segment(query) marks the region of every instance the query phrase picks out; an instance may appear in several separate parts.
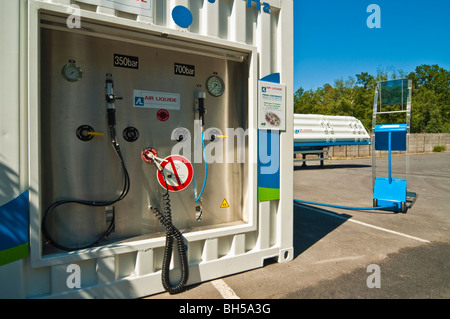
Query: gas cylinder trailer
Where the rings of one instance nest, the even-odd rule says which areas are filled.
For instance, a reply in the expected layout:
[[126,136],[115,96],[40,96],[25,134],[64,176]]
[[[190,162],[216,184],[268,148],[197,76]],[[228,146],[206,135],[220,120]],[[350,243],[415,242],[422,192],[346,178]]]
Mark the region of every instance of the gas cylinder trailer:
[[[328,148],[332,146],[353,145],[370,145],[371,143],[369,134],[360,120],[351,116],[337,116],[314,114],[294,114],[294,154],[301,154],[303,158],[294,158],[294,162],[303,161],[302,166],[306,166],[306,161],[316,160],[320,160],[323,168],[323,161],[329,158],[323,156],[328,153]],[[306,158],[307,155],[317,155],[319,158]]]
[[0,61],[2,70],[0,92],[0,173],[2,181],[0,195],[0,298],[136,298],[162,292],[178,293],[189,285],[263,266],[264,259],[274,258],[281,263],[293,259],[293,148],[293,1],[287,0],[208,0],[145,0],[1,0],[0,5]]

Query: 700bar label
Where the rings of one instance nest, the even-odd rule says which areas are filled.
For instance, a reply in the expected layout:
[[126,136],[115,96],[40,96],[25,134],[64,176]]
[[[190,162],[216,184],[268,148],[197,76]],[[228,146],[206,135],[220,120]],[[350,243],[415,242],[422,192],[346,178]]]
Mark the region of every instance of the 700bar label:
[[138,69],[139,67],[139,59],[138,57],[122,55],[118,54],[114,54],[114,66],[117,67],[130,68],[134,69]]
[[195,67],[194,65],[190,65],[178,63],[174,63],[174,74],[180,75],[191,76],[195,76]]

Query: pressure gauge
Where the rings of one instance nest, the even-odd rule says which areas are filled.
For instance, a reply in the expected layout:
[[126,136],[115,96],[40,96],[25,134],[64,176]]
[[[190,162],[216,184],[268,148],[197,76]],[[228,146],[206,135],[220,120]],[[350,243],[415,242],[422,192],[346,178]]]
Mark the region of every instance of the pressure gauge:
[[222,79],[218,76],[212,76],[208,78],[206,83],[206,87],[209,93],[213,96],[217,97],[221,96],[224,92],[225,88],[225,85]]
[[63,75],[66,80],[71,82],[75,82],[81,79],[82,75],[82,69],[77,65],[73,62],[69,62],[63,67],[62,72]]

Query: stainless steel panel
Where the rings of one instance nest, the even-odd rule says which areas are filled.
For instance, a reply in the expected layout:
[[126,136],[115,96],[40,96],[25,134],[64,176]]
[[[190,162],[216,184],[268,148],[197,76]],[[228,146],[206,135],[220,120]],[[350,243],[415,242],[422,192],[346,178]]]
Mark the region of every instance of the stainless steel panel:
[[[206,91],[205,80],[214,73],[223,77],[226,86],[225,93],[219,98],[206,94],[205,106],[207,110],[205,128],[216,127],[225,133],[226,128],[248,128],[248,64],[199,54],[159,48],[58,30],[41,29],[41,64],[40,141],[41,195],[43,208],[60,199],[77,199],[101,201],[115,198],[122,188],[123,178],[118,159],[111,145],[107,130],[105,87],[106,74],[110,73],[114,82],[115,94],[124,98],[115,102],[117,121],[116,128],[118,139],[131,180],[130,192],[126,198],[114,205],[116,216],[115,229],[109,240],[114,241],[147,236],[160,236],[163,229],[149,209],[149,205],[160,205],[163,188],[156,182],[156,167],[141,160],[141,151],[147,147],[155,147],[160,157],[168,156],[177,141],[171,140],[171,132],[178,127],[187,128],[193,136],[195,95],[198,90]],[[193,183],[185,190],[170,194],[174,225],[182,231],[220,227],[229,223],[242,222],[246,201],[245,195],[248,189],[246,164],[242,163],[208,163],[208,178],[203,197],[203,221],[196,221],[196,204],[194,200]],[[55,209],[49,221],[50,231],[58,241],[65,245],[73,246],[91,241],[104,231],[107,224],[105,209],[73,204],[67,204]],[[180,110],[169,110],[170,118],[164,122],[157,120],[157,108],[137,108],[133,106],[133,89],[180,94],[181,105]],[[61,69],[70,60],[74,60],[83,70],[82,80],[70,83],[62,77]],[[113,67],[114,53],[139,57],[139,69]],[[104,132],[105,136],[95,136],[91,141],[82,141],[76,137],[76,128],[84,124],[92,126],[97,132]],[[195,77],[174,74],[174,62],[195,65]],[[128,125],[139,129],[139,138],[134,142],[125,141],[121,133]],[[203,163],[194,163],[197,186],[201,190],[205,171]],[[229,204],[230,208],[219,208],[225,198]]]

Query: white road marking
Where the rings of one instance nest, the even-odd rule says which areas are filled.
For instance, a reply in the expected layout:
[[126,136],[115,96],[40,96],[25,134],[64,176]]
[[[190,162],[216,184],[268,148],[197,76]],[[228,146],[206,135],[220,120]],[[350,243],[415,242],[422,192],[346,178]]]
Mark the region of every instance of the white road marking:
[[383,231],[394,234],[408,238],[422,242],[429,243],[431,242],[427,240],[399,232],[380,227],[366,223],[356,220],[349,218],[343,217],[334,213],[330,213],[316,208],[307,206],[306,205],[298,204],[301,205],[307,208],[321,213],[341,219],[361,225],[375,229]]
[[216,279],[218,280],[211,281],[211,282],[213,285],[218,291],[222,296],[225,299],[240,299],[230,287],[221,279]]
[[365,256],[366,255],[363,255],[359,256],[350,256],[337,258],[322,260],[312,263],[314,264],[319,264],[333,262],[349,261],[364,258]]

